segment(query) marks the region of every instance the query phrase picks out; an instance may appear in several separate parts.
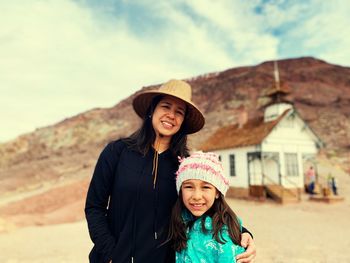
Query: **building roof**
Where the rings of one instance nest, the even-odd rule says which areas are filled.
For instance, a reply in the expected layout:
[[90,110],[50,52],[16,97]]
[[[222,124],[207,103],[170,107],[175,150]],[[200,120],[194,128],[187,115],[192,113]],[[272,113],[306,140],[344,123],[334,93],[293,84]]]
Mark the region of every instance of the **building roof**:
[[279,93],[280,94],[286,95],[291,93],[289,86],[288,86],[284,83],[282,83],[279,87],[273,86],[269,88],[264,92],[264,96],[268,96],[266,97],[272,96]]
[[256,119],[248,121],[243,127],[239,128],[238,124],[232,125],[227,126],[219,129],[206,141],[200,146],[200,150],[206,151],[210,151],[222,149],[235,148],[254,145],[260,144],[268,135],[272,130],[292,109],[288,109],[276,119],[265,123],[263,118]]

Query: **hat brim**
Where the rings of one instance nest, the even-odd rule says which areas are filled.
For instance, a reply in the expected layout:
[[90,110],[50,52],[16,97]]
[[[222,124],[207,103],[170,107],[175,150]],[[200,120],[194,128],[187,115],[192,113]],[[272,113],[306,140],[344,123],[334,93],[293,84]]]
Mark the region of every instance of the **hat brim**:
[[196,132],[202,129],[205,123],[204,117],[200,110],[193,103],[186,100],[177,96],[172,95],[168,93],[155,90],[149,90],[151,91],[146,91],[139,94],[134,98],[133,103],[133,107],[138,116],[143,119],[147,113],[147,111],[154,97],[161,95],[174,97],[183,101],[187,105],[186,114],[184,122],[186,126],[186,130],[187,134],[191,134]]

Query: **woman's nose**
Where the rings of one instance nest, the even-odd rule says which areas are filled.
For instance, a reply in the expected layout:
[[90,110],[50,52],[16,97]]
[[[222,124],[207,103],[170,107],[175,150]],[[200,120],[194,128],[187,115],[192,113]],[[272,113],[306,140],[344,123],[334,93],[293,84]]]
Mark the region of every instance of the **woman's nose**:
[[176,118],[175,117],[175,112],[172,110],[170,110],[167,114],[168,117],[172,119]]

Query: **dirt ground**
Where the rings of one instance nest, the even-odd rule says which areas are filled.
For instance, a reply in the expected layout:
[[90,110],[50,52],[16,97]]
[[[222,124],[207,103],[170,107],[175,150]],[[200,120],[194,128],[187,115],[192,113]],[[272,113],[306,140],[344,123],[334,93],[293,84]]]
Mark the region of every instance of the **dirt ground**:
[[[257,249],[256,263],[307,263],[350,263],[350,176],[344,173],[339,175],[339,192],[346,200],[329,204],[310,201],[308,195],[303,194],[301,203],[281,205],[270,201],[261,202],[232,199],[228,199],[229,204],[242,220],[244,225],[253,233]],[[73,263],[88,262],[88,254],[92,246],[83,213],[84,201],[88,180],[84,180],[29,197],[25,195],[20,202],[10,202],[7,206],[0,208],[0,263],[39,263],[43,262],[62,263]],[[7,199],[0,195],[0,204],[4,204]],[[22,216],[19,211],[27,211]],[[66,203],[60,208],[59,203]]]
[[[343,202],[333,204],[317,203],[306,200],[307,196],[303,196],[305,200],[298,204],[281,205],[269,202],[264,203],[229,199],[229,203],[242,219],[245,226],[253,233],[258,250],[256,262],[260,263],[267,262],[291,262],[295,263],[310,262],[324,263],[341,262],[350,262],[350,254],[348,250],[350,246],[350,223],[349,219],[350,211],[350,204],[347,200]],[[87,257],[92,244],[89,238],[85,221],[73,223],[43,226],[34,226],[17,229],[0,235],[0,262],[9,263],[34,263],[48,262],[59,263],[88,262]]]

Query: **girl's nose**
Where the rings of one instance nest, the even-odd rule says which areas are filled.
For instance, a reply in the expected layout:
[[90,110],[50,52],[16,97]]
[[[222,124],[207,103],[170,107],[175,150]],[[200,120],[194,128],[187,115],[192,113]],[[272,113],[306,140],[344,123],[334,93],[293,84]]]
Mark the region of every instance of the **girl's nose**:
[[192,198],[195,200],[197,200],[201,199],[202,196],[200,191],[196,190],[193,192]]

